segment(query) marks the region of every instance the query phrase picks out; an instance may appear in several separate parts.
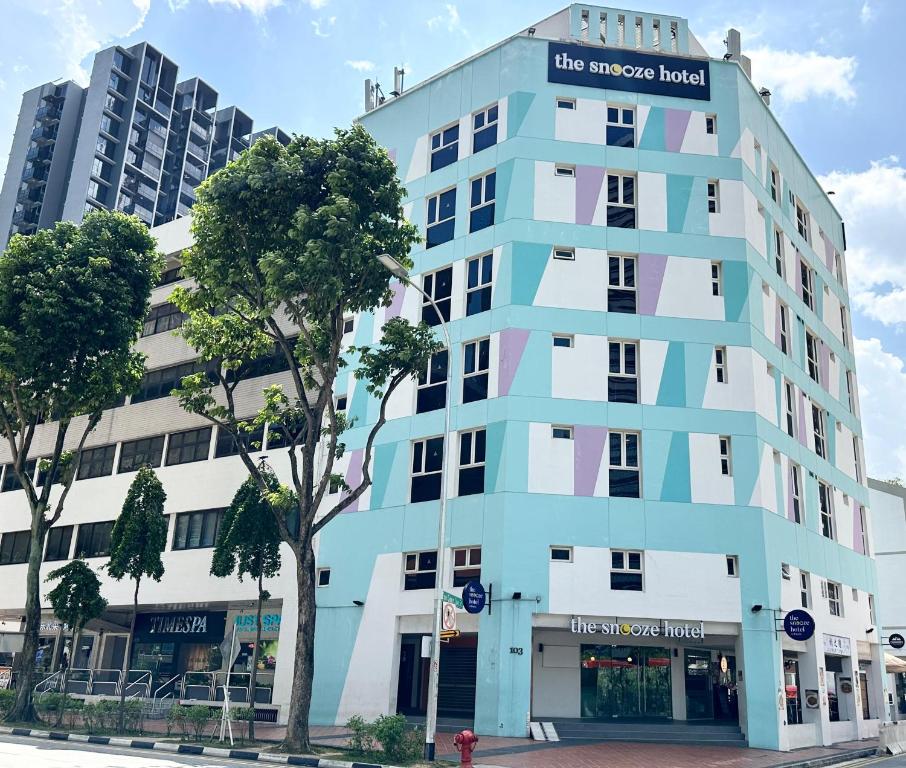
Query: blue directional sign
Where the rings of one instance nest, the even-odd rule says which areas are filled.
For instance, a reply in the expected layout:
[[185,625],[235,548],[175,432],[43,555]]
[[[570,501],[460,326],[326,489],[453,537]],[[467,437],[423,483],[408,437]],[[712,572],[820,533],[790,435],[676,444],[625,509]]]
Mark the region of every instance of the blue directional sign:
[[486,591],[479,581],[474,580],[466,583],[463,588],[462,599],[466,611],[471,614],[478,614],[484,609],[486,602]]
[[791,639],[802,641],[807,640],[813,636],[815,629],[815,622],[813,618],[807,611],[800,609],[795,609],[787,613],[784,619],[784,631]]

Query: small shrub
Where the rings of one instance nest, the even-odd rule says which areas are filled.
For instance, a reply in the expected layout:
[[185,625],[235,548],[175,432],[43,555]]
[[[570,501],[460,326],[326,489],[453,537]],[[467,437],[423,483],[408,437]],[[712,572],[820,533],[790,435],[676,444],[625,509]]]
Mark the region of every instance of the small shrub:
[[381,745],[383,756],[387,760],[403,762],[417,760],[422,755],[422,745],[418,730],[409,728],[404,715],[398,714],[393,716],[385,715],[378,717],[372,725],[374,737]]
[[132,699],[125,702],[124,709],[124,726],[127,731],[137,731],[141,733],[143,729],[144,706],[142,700]]
[[168,712],[167,717],[167,734],[169,737],[173,729],[178,728],[183,738],[187,735],[187,730],[188,708],[182,705],[174,704]]
[[16,691],[7,689],[0,689],[0,716],[5,716],[7,712],[11,709],[15,701]]
[[351,733],[347,744],[348,748],[354,752],[367,756],[371,755],[375,752],[376,746],[373,731],[373,727],[360,716],[357,715],[352,717],[347,721],[346,726]]
[[85,705],[84,701],[80,699],[71,699],[71,698],[66,701],[65,712],[68,726],[70,730],[75,729],[77,720],[82,716]]
[[240,738],[244,741],[247,737],[249,722],[254,719],[255,713],[253,708],[249,707],[239,707],[231,709],[231,717],[240,733]]
[[63,695],[59,693],[44,693],[34,697],[34,703],[39,715],[44,716],[54,715],[60,712],[64,705]]
[[203,732],[210,718],[210,711],[209,707],[202,705],[194,705],[188,708],[187,715],[187,719],[192,728],[194,735],[196,741],[200,740]]

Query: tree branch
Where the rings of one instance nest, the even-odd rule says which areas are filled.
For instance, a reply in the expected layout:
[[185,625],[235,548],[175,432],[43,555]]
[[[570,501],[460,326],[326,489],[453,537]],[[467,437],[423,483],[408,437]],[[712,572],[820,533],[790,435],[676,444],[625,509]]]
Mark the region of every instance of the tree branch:
[[101,417],[102,412],[98,411],[90,415],[85,429],[78,443],[73,461],[73,468],[58,500],[51,519],[47,523],[48,527],[52,527],[59,519],[62,513],[65,500],[75,480],[83,453],[84,445],[90,432],[95,428]]

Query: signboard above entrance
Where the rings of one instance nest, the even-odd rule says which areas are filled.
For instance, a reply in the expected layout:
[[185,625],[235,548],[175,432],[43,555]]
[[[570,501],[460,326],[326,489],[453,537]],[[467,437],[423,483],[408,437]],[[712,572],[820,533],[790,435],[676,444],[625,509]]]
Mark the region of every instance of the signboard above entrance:
[[137,614],[135,626],[135,637],[143,642],[168,641],[214,642],[219,643],[224,639],[226,622],[226,611],[222,612],[207,612],[144,614]]
[[570,619],[570,631],[574,633],[642,637],[687,638],[705,639],[704,623],[691,624],[687,623],[680,624],[672,623],[666,620],[654,624],[648,623],[639,623],[595,621],[589,621],[580,616]]
[[548,82],[701,100],[710,100],[710,61],[657,54],[649,54],[623,49],[550,42],[548,46]]

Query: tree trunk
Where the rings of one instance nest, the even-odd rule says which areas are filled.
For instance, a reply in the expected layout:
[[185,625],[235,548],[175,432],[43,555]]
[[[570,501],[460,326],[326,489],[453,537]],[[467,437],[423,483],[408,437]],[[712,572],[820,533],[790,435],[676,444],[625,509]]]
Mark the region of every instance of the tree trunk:
[[45,531],[43,524],[43,511],[33,512],[26,583],[25,629],[23,648],[16,658],[17,682],[17,693],[15,702],[4,719],[9,722],[34,722],[38,720],[33,701],[33,691],[35,684],[35,668],[41,617],[40,592],[40,571],[42,560]]
[[256,693],[257,670],[257,666],[260,656],[261,630],[263,593],[263,574],[259,574],[258,581],[258,597],[257,606],[255,643],[253,651],[250,684],[249,690],[250,694],[250,704],[252,716],[248,724],[249,741],[254,741],[255,737],[254,714],[254,709]]
[[62,677],[62,697],[55,727],[59,727],[62,724],[68,698],[68,693],[67,689],[70,671],[74,662],[74,658],[80,641],[81,633],[81,628],[73,628],[72,644],[68,662]]
[[309,717],[313,687],[315,623],[315,561],[311,538],[300,543],[298,551],[294,551],[296,564],[298,615],[297,622],[294,673],[286,736],[283,745],[285,750],[291,752],[310,752]]
[[133,611],[123,664],[123,677],[121,685],[118,725],[118,732],[123,734],[125,722],[125,702],[126,690],[128,686],[128,676],[132,646],[137,614],[138,596],[140,580],[136,580],[133,604]]

